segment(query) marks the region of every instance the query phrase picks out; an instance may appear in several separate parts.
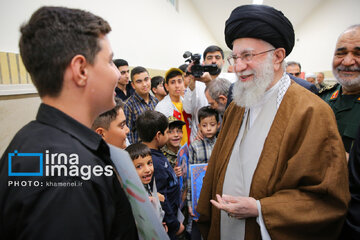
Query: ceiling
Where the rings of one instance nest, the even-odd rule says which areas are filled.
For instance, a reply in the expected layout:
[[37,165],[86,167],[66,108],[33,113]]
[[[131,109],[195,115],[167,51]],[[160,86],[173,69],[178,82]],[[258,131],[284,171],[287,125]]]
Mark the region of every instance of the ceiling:
[[[252,0],[191,0],[196,10],[201,17],[211,33],[214,37],[218,43],[224,50],[228,50],[224,40],[224,30],[225,22],[228,18],[232,10],[237,7],[241,5],[252,4]],[[327,0],[304,0],[300,1],[292,0],[264,0],[263,4],[271,6],[283,12],[286,17],[291,21],[295,30],[296,31],[304,20],[313,12],[319,7],[321,7],[321,3],[325,2]]]

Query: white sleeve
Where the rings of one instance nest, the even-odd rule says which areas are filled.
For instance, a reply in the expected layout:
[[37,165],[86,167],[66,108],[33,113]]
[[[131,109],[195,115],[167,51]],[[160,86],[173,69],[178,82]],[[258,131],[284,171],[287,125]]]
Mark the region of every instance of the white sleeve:
[[258,200],[256,200],[256,202],[258,210],[258,217],[256,219],[257,222],[260,227],[261,234],[262,240],[271,240],[271,238],[267,230],[262,217],[261,206],[260,201]]
[[183,104],[183,109],[188,113],[197,116],[197,112],[201,107],[209,105],[208,104],[208,102],[205,96],[205,91],[206,85],[202,82],[196,81],[194,90],[192,92],[188,87],[184,95]]
[[164,99],[157,104],[155,108],[155,112],[156,111],[163,113],[166,117],[172,116],[173,114],[173,109],[171,105],[165,100],[168,100],[164,98]]
[[192,102],[193,94],[195,94],[196,88],[195,88],[192,92],[188,86],[187,88],[184,95],[183,102],[183,108],[185,111],[186,112],[190,114],[192,113]]

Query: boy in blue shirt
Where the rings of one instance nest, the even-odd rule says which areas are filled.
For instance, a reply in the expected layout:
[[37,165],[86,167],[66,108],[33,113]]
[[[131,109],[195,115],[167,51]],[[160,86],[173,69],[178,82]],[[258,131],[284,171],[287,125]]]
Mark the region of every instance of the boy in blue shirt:
[[178,180],[173,169],[167,159],[163,154],[160,148],[164,146],[168,139],[168,119],[161,113],[156,111],[148,110],[141,114],[136,121],[136,128],[142,142],[150,148],[154,167],[154,176],[156,180],[157,191],[165,196],[165,200],[162,204],[162,207],[165,212],[164,220],[168,228],[168,234],[171,239],[176,239],[176,235],[181,234],[184,230],[183,224],[178,220],[178,216],[180,201],[180,189]]

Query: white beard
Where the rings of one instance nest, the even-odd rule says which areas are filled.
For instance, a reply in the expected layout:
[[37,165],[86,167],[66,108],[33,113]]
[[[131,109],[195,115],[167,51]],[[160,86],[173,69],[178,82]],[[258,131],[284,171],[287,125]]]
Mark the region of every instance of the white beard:
[[[274,79],[274,72],[272,59],[274,54],[269,54],[264,63],[256,69],[251,70],[242,72],[236,72],[238,77],[238,81],[234,84],[233,93],[233,100],[237,106],[244,107],[252,107],[259,103],[261,99],[264,95],[267,89]],[[254,74],[253,80],[246,82],[241,82],[240,77],[242,75],[248,75],[250,74]]]
[[349,80],[345,80],[341,78],[339,74],[339,70],[338,68],[343,69],[343,70],[348,69],[354,71],[360,71],[359,66],[355,67],[345,67],[341,65],[342,66],[337,67],[337,68],[333,68],[333,73],[337,81],[343,86],[347,89],[358,88],[360,85],[360,75],[357,77],[353,79]]

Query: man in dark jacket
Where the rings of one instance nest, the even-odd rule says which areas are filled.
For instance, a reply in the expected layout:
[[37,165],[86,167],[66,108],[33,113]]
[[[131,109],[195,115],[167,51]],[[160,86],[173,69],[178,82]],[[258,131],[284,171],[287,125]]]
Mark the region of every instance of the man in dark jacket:
[[1,158],[0,165],[0,235],[2,239],[69,239],[138,239],[136,226],[129,202],[116,176],[108,146],[99,135],[90,129],[91,124],[99,114],[115,107],[114,90],[120,73],[112,62],[113,53],[106,35],[111,29],[108,23],[101,18],[85,11],[58,7],[42,7],[35,12],[27,23],[21,27],[20,51],[23,62],[32,79],[42,101],[36,119],[25,126],[17,133]]

